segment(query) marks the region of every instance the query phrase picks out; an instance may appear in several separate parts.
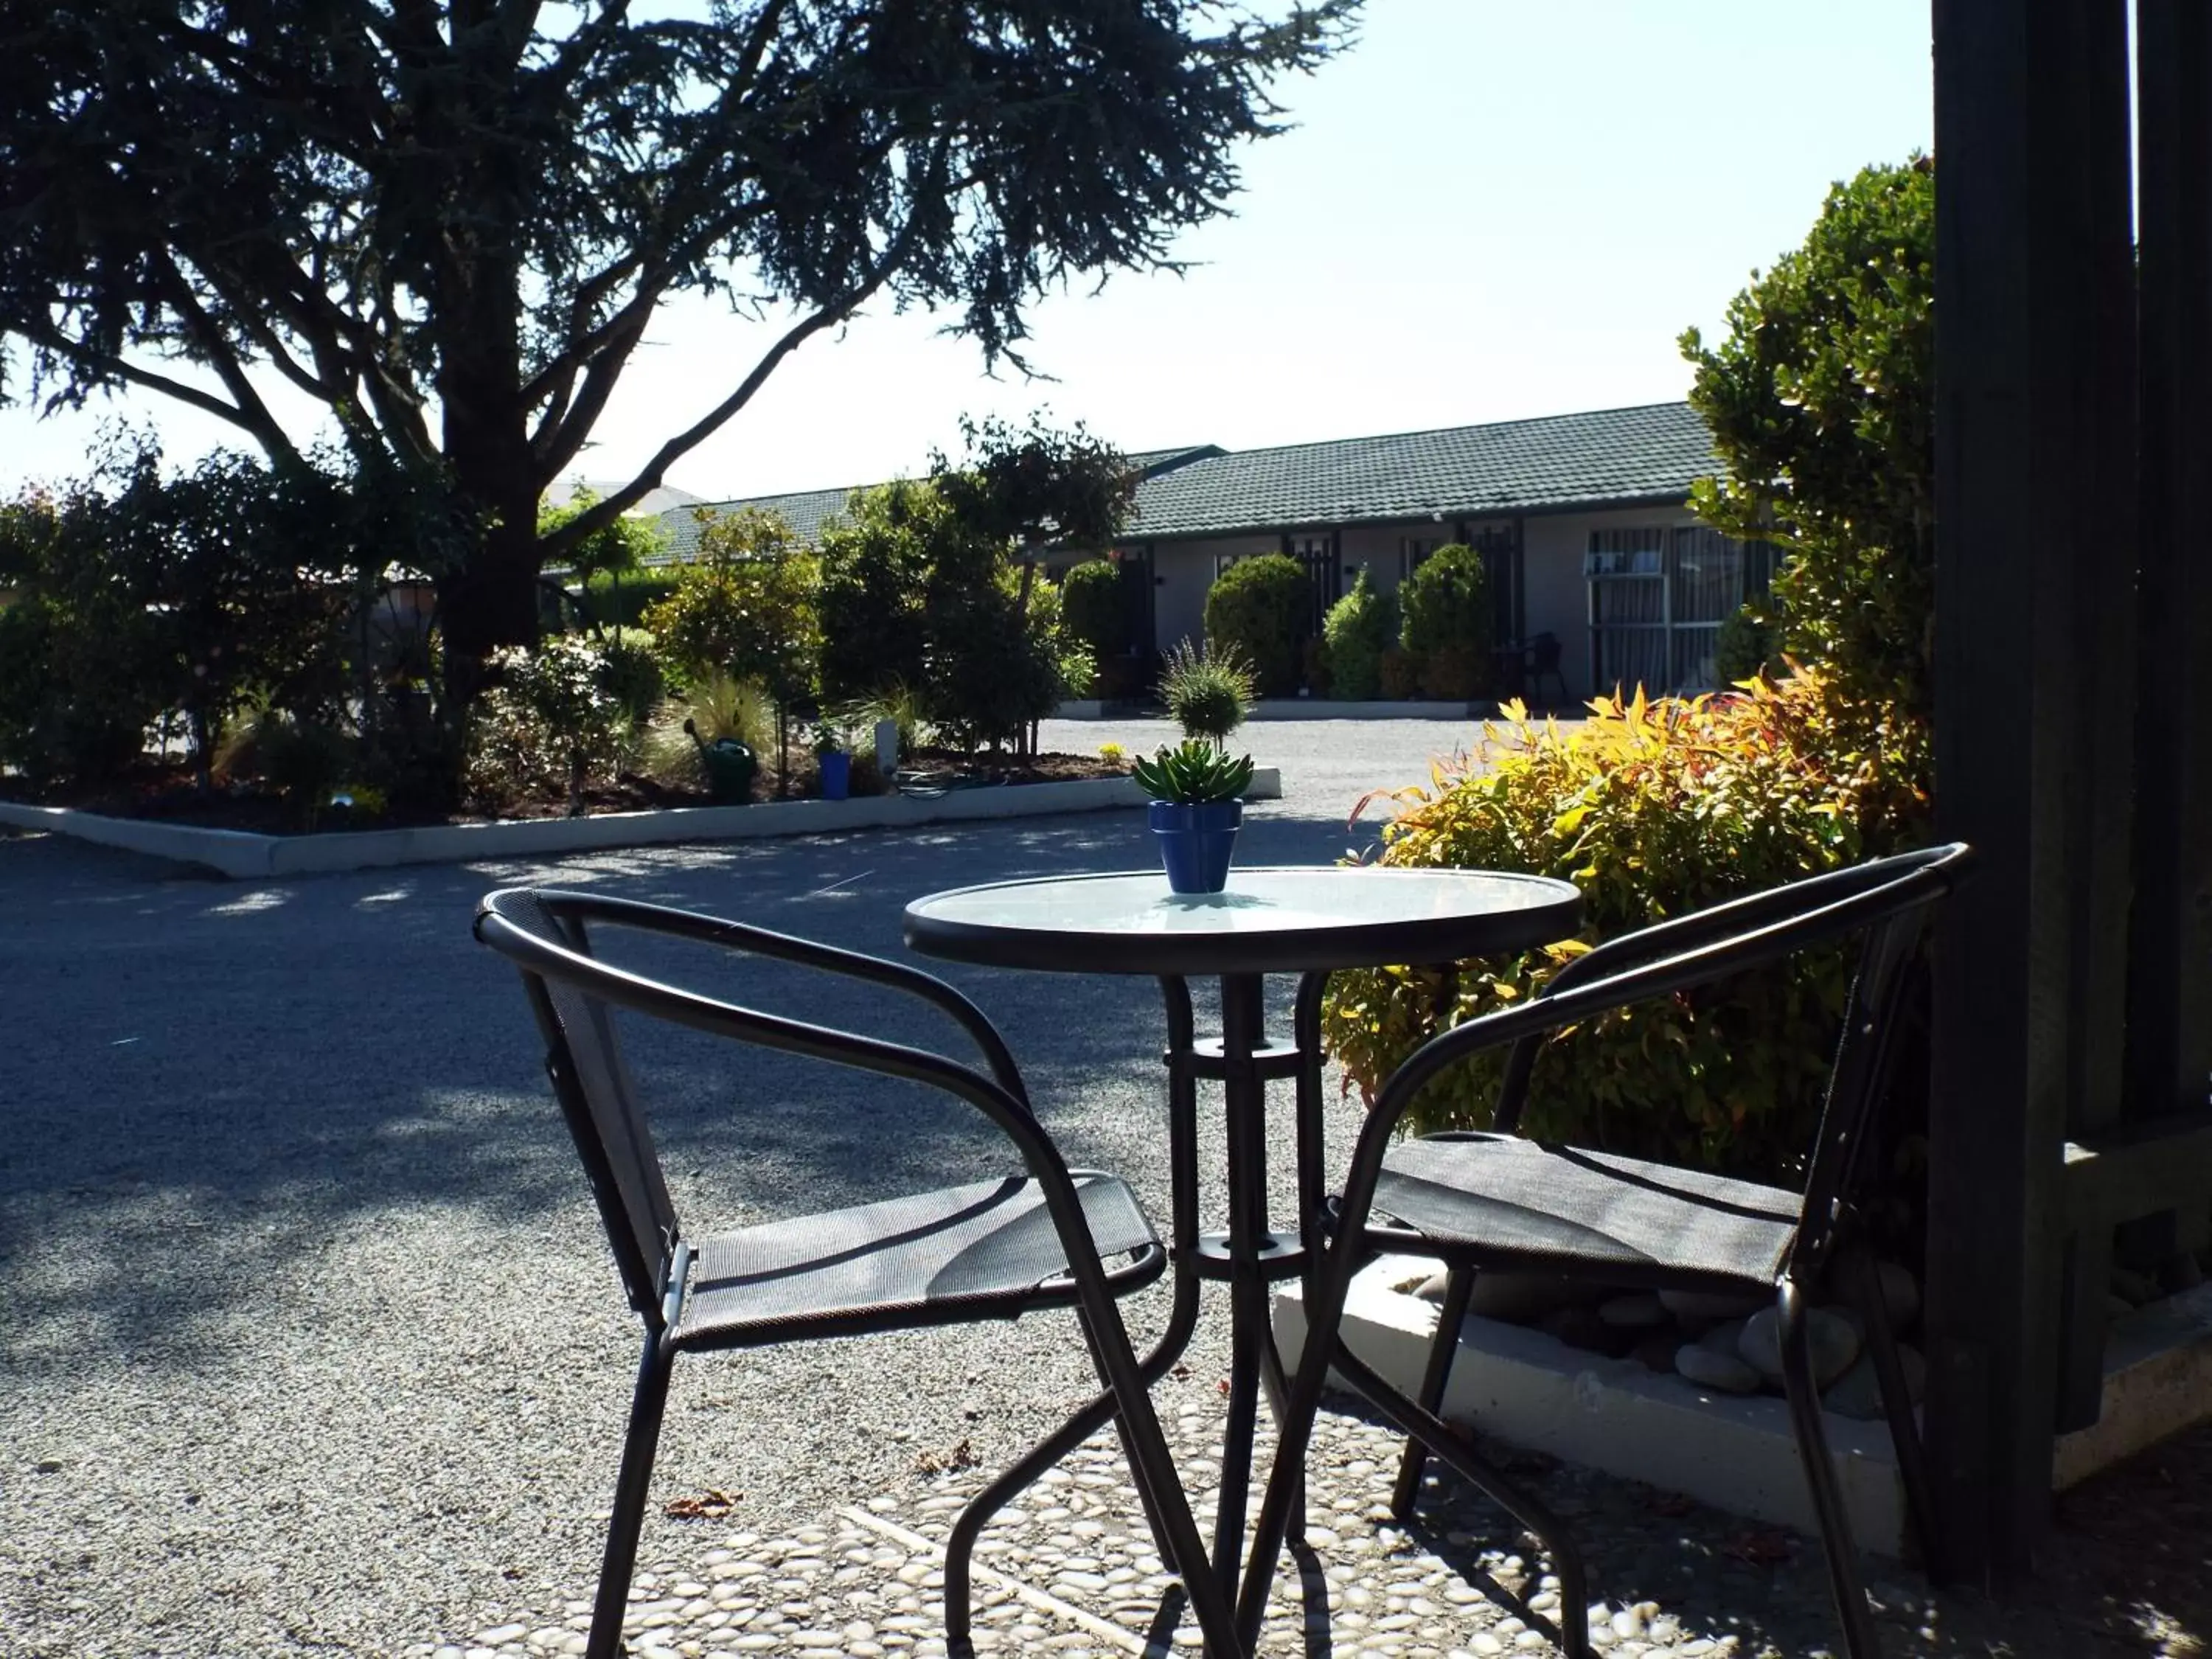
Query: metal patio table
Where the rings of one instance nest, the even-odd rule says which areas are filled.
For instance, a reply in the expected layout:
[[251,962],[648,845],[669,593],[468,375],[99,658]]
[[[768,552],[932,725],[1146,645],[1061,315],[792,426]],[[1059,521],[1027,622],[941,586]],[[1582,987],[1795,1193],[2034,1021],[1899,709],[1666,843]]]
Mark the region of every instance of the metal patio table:
[[[1231,1286],[1233,1357],[1212,1562],[1228,1595],[1237,1595],[1260,1388],[1279,1413],[1286,1391],[1269,1317],[1268,1285],[1307,1273],[1320,1260],[1323,1169],[1321,1000],[1330,972],[1350,968],[1436,963],[1522,950],[1571,936],[1579,926],[1581,897],[1570,883],[1507,872],[1330,866],[1234,869],[1222,894],[1174,896],[1159,870],[1005,882],[945,891],[915,900],[904,912],[907,945],[931,957],[1000,968],[1156,976],[1166,1001],[1174,1303],[1165,1334],[1142,1366],[1149,1386],[1180,1358],[1195,1327],[1200,1280],[1224,1281]],[[1298,1218],[1289,1232],[1271,1226],[1267,1202],[1267,1083],[1294,1079]],[[1201,1232],[1198,1215],[1197,1083],[1203,1078],[1223,1084],[1229,1212],[1225,1231]],[[1107,1421],[1111,1408],[1100,1401],[1007,1471],[962,1520],[973,1529]],[[1262,1029],[1266,976],[1299,975],[1291,1038],[1273,1041]],[[1188,980],[1218,977],[1223,1030],[1218,1036],[1196,1037]]]

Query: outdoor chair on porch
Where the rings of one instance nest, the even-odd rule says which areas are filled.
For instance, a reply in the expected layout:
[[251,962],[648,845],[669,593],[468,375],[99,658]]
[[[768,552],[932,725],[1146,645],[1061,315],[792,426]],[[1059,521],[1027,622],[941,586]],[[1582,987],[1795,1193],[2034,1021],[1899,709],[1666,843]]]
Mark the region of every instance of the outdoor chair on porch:
[[[1231,1604],[1212,1575],[1119,1312],[1118,1300],[1159,1278],[1168,1255],[1130,1190],[1112,1176],[1070,1170],[1034,1115],[1006,1042],[974,1004],[943,981],[905,966],[700,915],[581,893],[513,889],[490,893],[477,908],[476,935],[518,966],[547,1045],[546,1067],[594,1195],[629,1304],[645,1324],[645,1338],[586,1653],[593,1659],[616,1655],[672,1367],[678,1354],[1014,1317],[1034,1310],[1073,1308],[1105,1390],[1083,1413],[1093,1421],[1110,1406],[1157,1540],[1180,1571],[1212,1653],[1234,1653]],[[617,1038],[617,1011],[757,1046],[930,1085],[975,1105],[1013,1145],[1024,1174],[696,1237],[679,1226],[648,1123]],[[599,957],[593,943],[616,928],[676,938],[866,981],[915,995],[951,1016],[981,1054],[986,1071],[924,1049],[760,1012],[623,969]],[[947,1633],[959,1644],[969,1626],[964,1586],[975,1528],[960,1526],[947,1546]],[[1067,1430],[1016,1466],[1032,1480]],[[896,1123],[884,1123],[885,1146],[896,1145]]]
[[[1410,1056],[1387,1081],[1364,1124],[1344,1191],[1328,1206],[1333,1244],[1309,1304],[1306,1346],[1287,1406],[1280,1456],[1262,1510],[1240,1617],[1253,1633],[1291,1513],[1323,1378],[1332,1367],[1410,1437],[1394,1502],[1402,1516],[1417,1498],[1425,1458],[1431,1452],[1516,1516],[1551,1551],[1560,1584],[1560,1641],[1572,1659],[1588,1655],[1586,1577],[1578,1550],[1559,1521],[1437,1416],[1476,1273],[1486,1269],[1534,1270],[1625,1287],[1766,1294],[1775,1297],[1785,1394],[1851,1659],[1875,1659],[1880,1651],[1859,1580],[1854,1544],[1826,1441],[1806,1311],[1819,1298],[1839,1293],[1861,1316],[1923,1560],[1937,1577],[1928,1485],[1910,1393],[1851,1201],[1886,1077],[1900,996],[1928,910],[1960,878],[1969,852],[1954,844],[1868,863],[1723,904],[1610,941],[1563,969],[1541,995],[1440,1033]],[[1814,951],[1857,941],[1856,966],[1802,1194],[1516,1136],[1536,1050],[1551,1031],[1651,999],[1686,993]],[[1339,1338],[1348,1285],[1358,1267],[1382,1250],[1443,1258],[1449,1276],[1419,1400],[1400,1394],[1350,1352]],[[1492,1133],[1447,1133],[1393,1141],[1399,1119],[1427,1082],[1480,1052],[1509,1045]]]

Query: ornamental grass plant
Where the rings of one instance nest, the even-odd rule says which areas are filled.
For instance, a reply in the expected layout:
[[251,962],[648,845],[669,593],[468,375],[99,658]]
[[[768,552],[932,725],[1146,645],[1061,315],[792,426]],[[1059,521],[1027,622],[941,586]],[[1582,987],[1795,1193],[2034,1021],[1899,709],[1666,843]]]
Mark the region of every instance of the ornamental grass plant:
[[[1363,800],[1395,799],[1401,811],[1383,829],[1382,865],[1513,870],[1571,879],[1584,895],[1584,930],[1577,939],[1510,957],[1466,963],[1453,969],[1392,968],[1336,974],[1324,1007],[1324,1032],[1347,1080],[1370,1097],[1396,1065],[1435,1031],[1532,996],[1568,961],[1608,938],[1731,897],[1917,844],[1927,822],[1925,727],[1847,701],[1821,673],[1802,669],[1783,681],[1749,680],[1740,691],[1684,699],[1599,699],[1580,728],[1531,723],[1517,702],[1485,731],[1486,758],[1435,763],[1430,784]],[[1847,987],[1844,959],[1832,953],[1603,1016],[1549,1037],[1536,1059],[1522,1128],[1527,1134],[1789,1185],[1812,1138]],[[1417,1132],[1487,1127],[1505,1055],[1495,1050],[1437,1079],[1414,1104],[1407,1126]]]
[[1166,654],[1158,683],[1159,696],[1187,739],[1202,738],[1223,747],[1229,734],[1243,723],[1255,693],[1255,677],[1248,659],[1234,647],[1218,645],[1208,650],[1198,649],[1185,639]]

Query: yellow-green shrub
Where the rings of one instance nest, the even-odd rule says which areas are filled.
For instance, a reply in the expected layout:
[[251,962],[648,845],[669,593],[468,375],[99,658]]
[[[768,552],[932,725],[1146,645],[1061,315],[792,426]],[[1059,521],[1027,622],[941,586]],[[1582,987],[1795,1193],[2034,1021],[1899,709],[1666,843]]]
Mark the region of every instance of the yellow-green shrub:
[[[1485,727],[1486,757],[1435,767],[1430,786],[1396,792],[1402,811],[1384,830],[1383,864],[1514,870],[1571,879],[1584,894],[1584,931],[1578,939],[1507,959],[1465,963],[1449,975],[1430,968],[1396,968],[1337,974],[1325,1006],[1325,1036],[1350,1081],[1370,1095],[1397,1063],[1436,1030],[1533,994],[1574,954],[1647,923],[1911,844],[1926,818],[1924,733],[1842,701],[1818,673],[1802,671],[1778,684],[1749,681],[1741,692],[1686,700],[1599,700],[1580,729],[1530,725],[1519,704],[1507,705],[1508,726]],[[1786,1182],[1811,1139],[1846,985],[1840,957],[1832,954],[1613,1014],[1554,1035],[1538,1055],[1521,1128],[1528,1134]],[[1495,1051],[1437,1079],[1415,1104],[1407,1122],[1419,1131],[1487,1126],[1504,1056]]]

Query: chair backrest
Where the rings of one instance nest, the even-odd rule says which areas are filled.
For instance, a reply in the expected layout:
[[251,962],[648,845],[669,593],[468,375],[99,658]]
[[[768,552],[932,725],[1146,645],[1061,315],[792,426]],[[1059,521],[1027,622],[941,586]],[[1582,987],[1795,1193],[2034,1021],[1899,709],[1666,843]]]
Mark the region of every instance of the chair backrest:
[[[1950,844],[1864,863],[1740,898],[1613,939],[1563,968],[1535,1000],[1611,1006],[1735,976],[1819,948],[1859,940],[1857,957],[1818,1130],[1808,1164],[1803,1218],[1793,1260],[1808,1267],[1823,1260],[1854,1186],[1875,1111],[1887,1085],[1902,993],[1929,908],[1961,875],[1971,854],[1963,844]],[[1502,1078],[1497,1127],[1516,1129],[1534,1060],[1546,1033],[1533,1030],[1514,1042]]]
[[631,1306],[650,1322],[660,1317],[664,1280],[680,1240],[680,1230],[645,1115],[638,1103],[608,1002],[592,993],[586,977],[547,969],[541,957],[524,964],[498,926],[486,927],[485,916],[542,942],[588,957],[592,951],[580,918],[563,915],[547,896],[529,890],[507,890],[487,897],[477,931],[484,942],[517,961],[547,1044],[546,1065],[561,1108],[586,1173]]
[[1558,673],[1560,670],[1562,653],[1561,643],[1555,635],[1549,632],[1541,632],[1533,636],[1529,641],[1532,672],[1540,675]]

